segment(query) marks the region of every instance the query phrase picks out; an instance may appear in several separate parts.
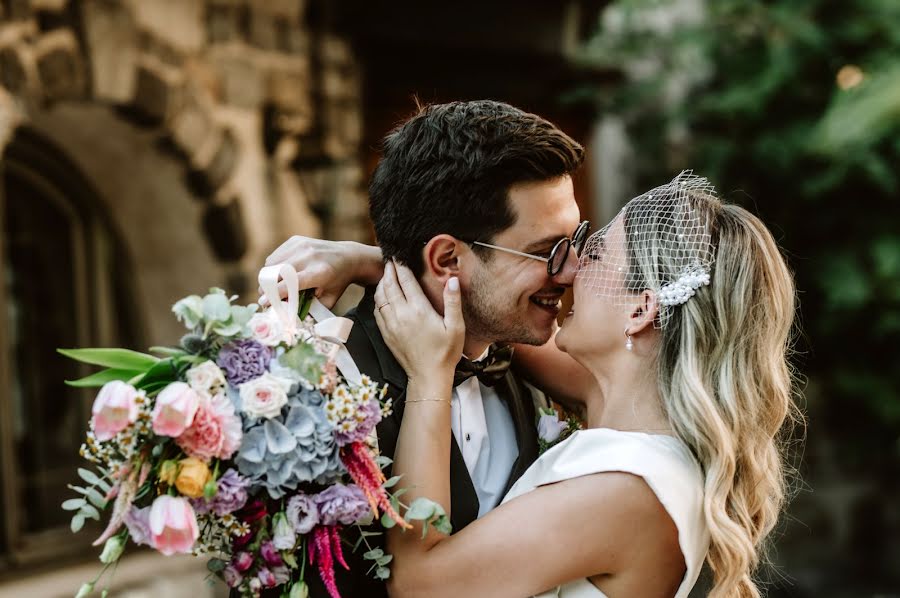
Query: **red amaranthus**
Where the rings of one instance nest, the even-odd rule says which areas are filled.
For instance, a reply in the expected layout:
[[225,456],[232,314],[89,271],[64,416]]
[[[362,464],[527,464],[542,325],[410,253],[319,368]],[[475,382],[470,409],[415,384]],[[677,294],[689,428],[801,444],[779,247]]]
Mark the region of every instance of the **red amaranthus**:
[[335,560],[348,571],[349,567],[345,560],[342,552],[340,534],[340,526],[328,526],[318,525],[312,531],[312,540],[309,544],[309,563],[317,565],[320,576],[331,598],[342,598],[337,588],[334,570],[334,562]]
[[372,509],[373,514],[377,517],[379,510],[387,514],[397,524],[406,529],[413,528],[396,511],[391,504],[386,491],[382,485],[385,481],[384,474],[372,458],[372,453],[363,442],[353,442],[341,448],[341,459],[354,482],[362,489],[366,496]]

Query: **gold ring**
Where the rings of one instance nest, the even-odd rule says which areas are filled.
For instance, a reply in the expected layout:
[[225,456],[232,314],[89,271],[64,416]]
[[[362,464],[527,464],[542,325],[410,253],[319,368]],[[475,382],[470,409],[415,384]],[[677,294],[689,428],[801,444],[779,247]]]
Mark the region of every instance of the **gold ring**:
[[377,308],[380,312],[382,308],[390,304],[390,302],[386,302],[378,306],[377,307]]

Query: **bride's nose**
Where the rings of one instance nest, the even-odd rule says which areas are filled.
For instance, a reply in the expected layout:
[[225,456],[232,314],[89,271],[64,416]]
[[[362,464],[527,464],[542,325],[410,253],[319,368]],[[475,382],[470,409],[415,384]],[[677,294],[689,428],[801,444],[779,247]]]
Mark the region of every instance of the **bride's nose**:
[[579,259],[573,247],[569,247],[567,257],[560,271],[551,277],[554,283],[561,286],[570,287],[573,285],[578,265]]

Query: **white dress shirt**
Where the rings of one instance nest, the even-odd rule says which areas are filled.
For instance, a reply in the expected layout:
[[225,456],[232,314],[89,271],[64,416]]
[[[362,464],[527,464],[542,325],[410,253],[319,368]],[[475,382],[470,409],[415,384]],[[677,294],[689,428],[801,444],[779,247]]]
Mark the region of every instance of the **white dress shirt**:
[[[501,500],[513,466],[518,456],[518,448],[513,420],[506,404],[493,389],[482,384],[474,375],[454,388],[451,401],[451,428],[471,478],[479,500],[479,517],[496,507]],[[475,362],[484,359],[488,353],[487,349]]]

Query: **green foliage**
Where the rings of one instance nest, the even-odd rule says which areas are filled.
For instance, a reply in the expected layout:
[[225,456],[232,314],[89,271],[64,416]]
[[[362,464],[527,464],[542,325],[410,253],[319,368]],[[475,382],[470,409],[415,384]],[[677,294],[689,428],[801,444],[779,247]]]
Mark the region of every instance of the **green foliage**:
[[172,310],[178,319],[188,328],[202,333],[204,339],[211,334],[226,338],[238,335],[242,331],[258,308],[257,304],[251,304],[247,306],[231,305],[237,296],[227,296],[224,290],[217,288],[212,288],[208,294],[203,297],[196,295],[191,295],[180,300],[173,305]]
[[67,487],[81,495],[81,498],[68,499],[62,503],[62,509],[68,511],[74,511],[70,526],[72,532],[76,533],[82,529],[87,519],[100,520],[100,512],[106,508],[107,504],[104,494],[109,493],[112,487],[105,472],[101,471],[102,477],[84,468],[77,468],[78,475],[87,485],[86,487],[70,485]]
[[450,521],[444,509],[441,505],[434,501],[425,497],[418,497],[409,506],[404,516],[407,520],[420,520],[424,522],[422,537],[426,536],[429,525],[442,534],[449,535],[452,531]]
[[326,357],[316,351],[312,345],[308,343],[300,343],[286,352],[277,359],[282,366],[290,368],[295,371],[306,380],[313,384],[317,384],[321,377],[324,366],[326,362]]
[[[693,20],[680,15],[671,2],[639,0],[613,2],[599,31],[585,49],[583,60],[624,68],[629,80],[618,92],[593,90],[599,109],[625,117],[636,152],[640,188],[662,183],[683,167],[709,177],[728,200],[745,204],[770,227],[796,273],[802,316],[799,365],[823,396],[811,397],[821,424],[834,421],[857,449],[838,456],[849,464],[866,460],[873,467],[900,468],[897,450],[900,424],[900,207],[900,3],[893,0],[774,2],[719,0],[704,3],[706,15]],[[670,18],[659,19],[661,7],[671,9]],[[589,97],[583,88],[571,97]]]
[[58,352],[67,357],[85,363],[117,369],[143,372],[150,368],[159,360],[155,357],[127,349],[109,348],[89,348],[85,349],[58,349]]

